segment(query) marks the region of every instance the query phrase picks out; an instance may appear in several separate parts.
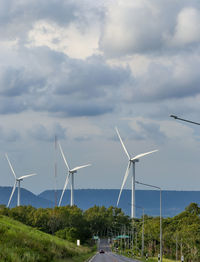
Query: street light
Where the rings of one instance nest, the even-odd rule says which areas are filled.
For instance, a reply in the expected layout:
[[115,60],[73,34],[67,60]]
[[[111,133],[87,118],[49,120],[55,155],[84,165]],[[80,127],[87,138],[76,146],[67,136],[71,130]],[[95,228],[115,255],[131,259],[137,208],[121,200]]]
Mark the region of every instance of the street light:
[[160,190],[160,262],[162,262],[162,191],[160,187],[144,183],[143,183],[136,181],[134,182],[137,184],[143,185],[145,186],[155,188]]
[[171,115],[169,116],[175,119],[187,122],[198,125],[200,125],[200,123],[188,120],[177,117],[179,116],[173,115]]

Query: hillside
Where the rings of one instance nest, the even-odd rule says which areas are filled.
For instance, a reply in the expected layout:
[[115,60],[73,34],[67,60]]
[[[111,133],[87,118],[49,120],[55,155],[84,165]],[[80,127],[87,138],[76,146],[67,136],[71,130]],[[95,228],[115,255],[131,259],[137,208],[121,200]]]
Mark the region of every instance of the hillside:
[[[78,189],[74,191],[75,203],[80,209],[85,210],[95,205],[108,207],[111,206],[116,206],[116,202],[118,197],[119,191],[118,189]],[[162,211],[164,217],[170,217],[174,216],[183,211],[186,206],[193,202],[200,203],[200,191],[169,191],[163,190],[162,195],[162,201],[163,213]],[[47,190],[37,195],[25,189],[21,188],[21,205],[30,205],[37,208],[41,207],[45,208],[50,207],[54,207],[55,203],[55,194],[54,190]],[[159,192],[156,190],[136,190],[136,201],[137,205],[143,207],[146,214],[155,216],[159,215]],[[126,214],[130,215],[130,208],[131,190],[124,190],[122,194],[120,199],[119,206]],[[0,204],[8,205],[7,204],[12,188],[10,187],[0,187]],[[62,206],[70,204],[70,192],[68,189],[63,196]],[[17,200],[17,189],[11,202],[10,208],[16,206]],[[62,191],[58,189],[57,194],[57,204],[60,197]],[[138,208],[136,211],[137,216],[140,217],[142,213],[142,210]]]
[[[22,187],[20,192],[21,194],[21,205],[29,205],[33,206],[37,208],[44,207],[42,208],[53,207],[54,203],[47,199],[44,199],[23,188]],[[12,189],[12,187],[0,187],[0,204],[2,204],[7,205]],[[11,202],[10,205],[11,208],[16,206],[17,202],[17,187],[16,189]]]
[[[83,210],[86,210],[94,205],[107,207],[112,206],[116,206],[119,190],[117,189],[79,189],[74,191],[75,204]],[[176,215],[184,210],[186,206],[193,202],[200,203],[200,191],[168,191],[162,190],[162,204],[163,210],[162,212],[164,217],[171,217]],[[146,214],[155,216],[159,215],[159,191],[155,190],[136,190],[136,201],[137,205],[143,207]],[[119,206],[126,214],[130,215],[131,190],[124,190],[122,194],[120,199]],[[53,190],[47,190],[38,195],[42,198],[54,202],[55,196]],[[64,195],[62,205],[66,205],[70,203],[70,192],[71,191],[67,190]],[[136,211],[137,216],[140,217],[142,213],[142,210],[138,208]],[[62,190],[58,190],[58,200],[59,198]]]
[[0,262],[8,261],[12,262],[35,261],[33,262],[42,261],[46,262],[53,261],[84,261],[88,255],[92,251],[88,248],[84,247],[78,247],[74,244],[51,235],[42,232],[31,227],[25,225],[10,218],[0,215]]

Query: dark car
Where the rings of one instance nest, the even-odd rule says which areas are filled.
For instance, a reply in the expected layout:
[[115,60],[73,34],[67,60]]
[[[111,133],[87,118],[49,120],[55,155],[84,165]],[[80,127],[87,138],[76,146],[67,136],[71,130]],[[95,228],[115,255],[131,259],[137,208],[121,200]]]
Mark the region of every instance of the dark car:
[[102,249],[98,252],[101,254],[105,253],[106,252]]

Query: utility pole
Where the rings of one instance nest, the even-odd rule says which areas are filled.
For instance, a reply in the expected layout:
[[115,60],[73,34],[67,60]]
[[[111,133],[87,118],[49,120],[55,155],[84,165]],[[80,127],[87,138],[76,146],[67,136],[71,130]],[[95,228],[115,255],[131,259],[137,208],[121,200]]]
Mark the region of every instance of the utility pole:
[[143,211],[143,217],[142,230],[142,254],[141,255],[143,259],[144,253],[144,208]]
[[143,257],[144,253],[144,208],[140,206],[136,205],[134,206],[137,208],[143,209],[142,210],[142,215],[143,213],[142,218],[142,243],[141,248],[142,246],[141,251],[141,257]]
[[55,139],[54,143],[55,149],[55,157],[54,162],[55,160],[54,165],[54,169],[55,183],[55,193],[54,191],[55,199],[55,207],[57,207],[57,137],[55,134]]
[[160,262],[162,262],[162,189],[160,187],[144,183],[143,183],[136,181],[134,181],[138,184],[143,185],[149,187],[155,188],[160,190]]
[[131,243],[132,241],[131,245],[132,253],[133,256],[134,241],[133,243],[134,239],[134,230],[133,225],[131,231],[132,229],[132,238]]
[[120,242],[121,246],[121,249],[120,250],[122,255],[122,243],[123,231],[121,227],[121,238]]
[[136,241],[135,239],[136,243],[135,246],[136,248],[136,252],[138,248],[137,247],[137,227],[136,229],[136,233],[135,231],[136,235]]

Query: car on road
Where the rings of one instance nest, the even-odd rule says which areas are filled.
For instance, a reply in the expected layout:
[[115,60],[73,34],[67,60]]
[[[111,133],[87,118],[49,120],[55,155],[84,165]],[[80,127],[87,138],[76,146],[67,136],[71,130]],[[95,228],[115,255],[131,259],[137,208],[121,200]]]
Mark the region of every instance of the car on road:
[[100,254],[104,254],[105,252],[102,248],[99,252]]

